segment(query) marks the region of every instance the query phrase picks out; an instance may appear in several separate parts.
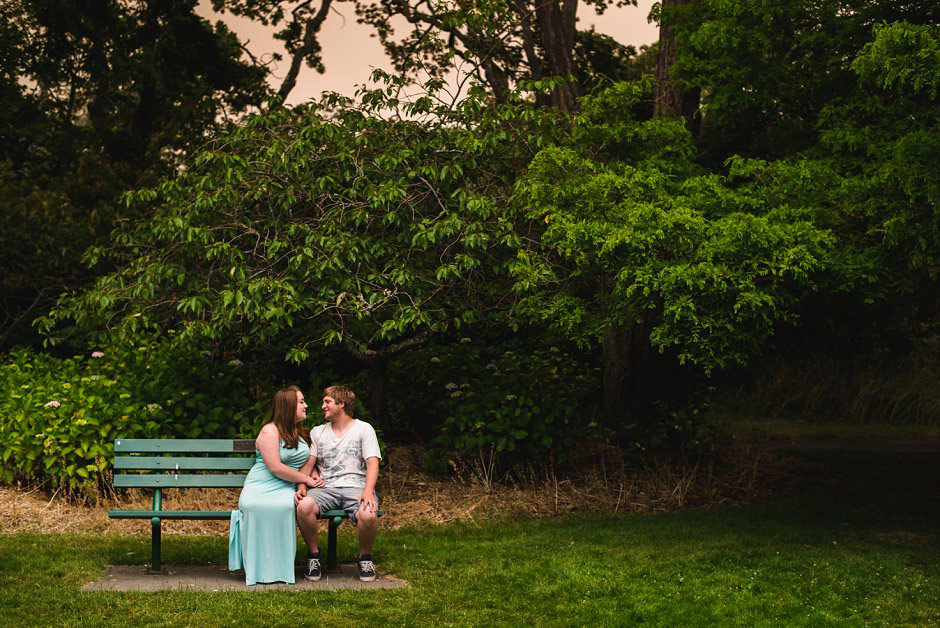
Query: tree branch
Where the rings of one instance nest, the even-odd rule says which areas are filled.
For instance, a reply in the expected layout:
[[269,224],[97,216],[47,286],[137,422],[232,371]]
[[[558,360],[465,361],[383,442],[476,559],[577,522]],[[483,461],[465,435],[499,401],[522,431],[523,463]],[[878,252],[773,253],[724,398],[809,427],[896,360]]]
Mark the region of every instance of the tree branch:
[[[280,87],[278,93],[282,102],[286,101],[287,97],[296,85],[297,79],[302,63],[311,55],[319,51],[320,47],[317,35],[330,9],[333,0],[323,0],[320,8],[314,16],[307,20],[302,43],[291,55],[291,66]],[[299,19],[299,12],[300,6],[294,12],[295,19]],[[303,8],[309,3],[304,3]]]
[[380,349],[367,349],[363,352],[350,337],[344,335],[342,342],[343,348],[356,360],[366,364],[373,364],[379,361],[384,361],[408,350],[422,346],[431,338],[432,334],[431,330],[426,330],[415,335],[384,347]]

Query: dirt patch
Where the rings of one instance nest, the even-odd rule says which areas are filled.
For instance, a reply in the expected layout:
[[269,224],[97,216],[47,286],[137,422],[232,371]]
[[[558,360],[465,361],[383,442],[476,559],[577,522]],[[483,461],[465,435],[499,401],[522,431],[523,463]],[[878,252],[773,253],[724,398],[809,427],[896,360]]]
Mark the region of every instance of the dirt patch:
[[[464,461],[447,477],[424,472],[408,448],[392,448],[377,488],[385,514],[381,525],[386,528],[520,515],[551,516],[572,512],[652,512],[744,502],[779,492],[786,461],[773,453],[730,451],[703,463],[689,460],[628,460],[617,448],[597,443],[588,445],[579,452],[579,460],[565,474],[545,467],[530,466],[510,478],[498,476],[491,461],[485,459]],[[151,509],[150,493],[133,490],[123,491],[115,498],[99,498],[82,502],[43,492],[40,488],[0,487],[0,533],[25,532],[58,533],[109,533],[135,535],[149,532],[147,523],[139,520],[110,520],[107,515],[108,509]],[[165,491],[162,504],[165,510],[224,510],[237,508],[239,489],[191,489]],[[229,521],[165,521],[164,534],[215,535],[227,534]]]

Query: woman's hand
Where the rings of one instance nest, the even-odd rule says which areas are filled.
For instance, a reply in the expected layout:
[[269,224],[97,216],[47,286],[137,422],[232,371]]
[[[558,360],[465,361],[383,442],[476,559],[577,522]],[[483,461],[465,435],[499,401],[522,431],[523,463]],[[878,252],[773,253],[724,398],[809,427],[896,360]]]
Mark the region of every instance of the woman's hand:
[[324,482],[318,473],[316,471],[306,480],[304,482],[305,485],[310,488],[320,488],[324,486]]

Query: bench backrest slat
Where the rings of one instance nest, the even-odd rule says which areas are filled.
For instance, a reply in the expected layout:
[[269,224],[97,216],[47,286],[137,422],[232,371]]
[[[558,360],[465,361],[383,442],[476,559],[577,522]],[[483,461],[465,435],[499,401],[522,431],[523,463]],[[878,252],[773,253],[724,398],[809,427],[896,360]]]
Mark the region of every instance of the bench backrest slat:
[[115,453],[251,453],[255,451],[255,441],[251,439],[116,439],[115,443]]
[[114,460],[114,470],[161,470],[165,471],[186,470],[203,470],[232,471],[247,470],[251,468],[255,461],[254,457],[231,458],[227,457],[156,457],[134,456],[116,456]]
[[243,486],[246,474],[221,475],[169,474],[137,475],[129,475],[115,475],[113,479],[115,488],[237,488]]

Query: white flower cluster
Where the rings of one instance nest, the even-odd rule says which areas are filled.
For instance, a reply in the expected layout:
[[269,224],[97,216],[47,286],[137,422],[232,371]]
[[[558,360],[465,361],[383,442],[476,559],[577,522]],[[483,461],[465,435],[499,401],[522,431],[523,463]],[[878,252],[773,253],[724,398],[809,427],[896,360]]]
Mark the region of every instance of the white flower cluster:
[[43,407],[49,408],[56,409],[60,407],[60,402],[55,400],[52,400],[43,405],[45,406]]

